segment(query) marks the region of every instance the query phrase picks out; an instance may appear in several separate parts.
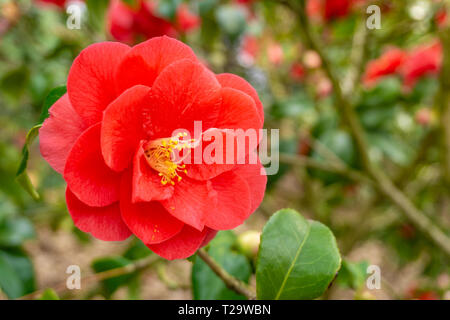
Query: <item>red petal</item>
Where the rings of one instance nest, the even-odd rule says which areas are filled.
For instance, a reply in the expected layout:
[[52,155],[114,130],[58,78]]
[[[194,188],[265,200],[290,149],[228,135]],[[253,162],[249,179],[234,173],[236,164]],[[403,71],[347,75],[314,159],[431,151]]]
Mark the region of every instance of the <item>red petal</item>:
[[218,231],[212,229],[206,228],[204,229],[209,229],[208,233],[207,234],[200,247],[204,247],[205,246],[215,237]]
[[67,85],[69,98],[74,108],[83,119],[90,125],[94,124],[102,119],[102,112],[116,97],[114,75],[118,64],[124,56],[130,49],[127,45],[113,42],[103,42],[91,45],[82,51],[75,60],[70,70]]
[[131,187],[130,174],[126,173],[123,177],[121,187],[121,195],[120,206],[123,220],[134,234],[145,243],[150,244],[160,243],[176,235],[182,229],[184,224],[170,215],[159,202],[154,201],[150,202],[144,202],[132,203],[131,198]]
[[215,123],[220,110],[221,103],[220,86],[212,73],[199,63],[184,59],[171,64],[158,76],[153,85],[151,93],[151,102],[145,109],[148,120],[146,124],[148,134],[157,137],[165,137],[172,136],[173,131],[177,129],[193,130],[194,121],[198,120],[202,122],[203,129],[207,129]]
[[45,120],[39,131],[40,149],[42,156],[46,159],[53,169],[62,174],[63,173],[66,160],[71,148],[77,139],[87,127],[83,122],[79,115],[75,111],[71,105],[67,94],[65,94],[49,109],[50,117]]
[[124,240],[130,236],[131,232],[122,220],[119,208],[119,203],[117,202],[107,206],[101,207],[92,207],[88,206],[82,202],[67,188],[66,193],[66,199],[68,210],[76,226],[82,231],[90,233],[95,237],[101,240],[108,241],[120,241]]
[[224,73],[225,74],[220,74],[216,76],[217,80],[218,80],[222,87],[227,87],[239,90],[247,94],[254,99],[255,104],[262,123],[264,122],[264,113],[263,106],[261,102],[255,89],[244,79],[236,75],[232,74]]
[[244,222],[252,212],[250,210],[250,205],[251,201],[250,194],[250,189],[245,180],[233,172],[227,172],[211,180],[212,184],[212,188],[216,193],[217,200],[215,208],[210,208],[205,220],[205,225],[216,230],[226,230],[235,228]]
[[170,260],[179,259],[183,259],[187,258],[195,253],[200,247],[211,230],[206,227],[203,231],[199,231],[187,225],[185,225],[182,230],[182,231],[172,238],[159,244],[147,245],[153,252],[166,259]]
[[142,145],[146,142],[142,141],[135,155],[133,164],[132,191],[132,202],[146,201],[163,200],[173,197],[174,187],[170,185],[163,185],[161,182],[161,178],[147,163]]
[[222,88],[221,92],[222,94],[222,106],[218,120],[215,126],[216,128],[233,129],[240,129],[245,130],[250,129],[259,130],[263,126],[253,99],[247,94],[239,90],[230,88]]
[[173,196],[169,199],[161,201],[162,204],[166,209],[170,213],[178,219],[191,226],[201,231],[204,227],[205,214],[211,209],[210,205],[215,200],[210,198],[214,195],[210,194],[211,190],[209,181],[201,182],[185,178],[175,184]]
[[85,131],[77,140],[71,150],[67,159],[64,171],[64,178],[72,192],[84,203],[91,206],[100,207],[111,204],[119,199],[120,175],[107,167],[101,154],[100,145],[100,133],[101,125],[99,122]]
[[250,213],[252,213],[258,208],[264,197],[267,181],[267,176],[264,168],[261,164],[258,159],[258,164],[251,164],[237,165],[233,171],[233,172],[246,181],[250,189],[250,198],[251,204]]
[[[234,168],[234,167],[237,162],[237,137],[232,131],[212,128],[205,131],[201,137],[202,141],[199,145],[192,150],[189,156],[189,162],[185,161],[186,164],[187,176],[196,180],[208,180]],[[229,148],[227,141],[233,141],[233,146]],[[227,158],[231,153],[233,152],[234,156]]]
[[146,104],[150,88],[138,85],[128,89],[109,105],[104,113],[101,131],[101,143],[102,153],[106,163],[110,168],[116,171],[121,171],[127,168],[136,151],[139,142],[144,136],[142,121],[142,106]]
[[121,91],[138,84],[145,85],[151,87],[157,76],[162,72],[165,67],[178,60],[184,59],[197,60],[194,53],[191,48],[180,41],[164,36],[162,37],[156,37],[135,46],[131,50],[124,58],[118,68],[116,81],[118,89]]

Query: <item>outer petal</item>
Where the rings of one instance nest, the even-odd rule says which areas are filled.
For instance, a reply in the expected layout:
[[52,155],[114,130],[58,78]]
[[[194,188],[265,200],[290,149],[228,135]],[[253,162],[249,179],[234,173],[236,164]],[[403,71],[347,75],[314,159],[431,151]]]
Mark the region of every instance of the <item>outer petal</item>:
[[66,193],[66,199],[68,210],[76,226],[82,231],[90,233],[95,237],[101,240],[108,241],[120,241],[124,240],[130,236],[131,232],[122,220],[120,213],[118,201],[112,204],[104,207],[92,207],[88,206],[82,202],[67,188]]
[[138,84],[145,85],[151,87],[156,78],[162,71],[165,67],[178,60],[184,59],[197,60],[194,53],[191,48],[180,41],[164,36],[162,37],[156,37],[135,46],[131,50],[124,58],[118,68],[116,80],[117,88],[121,91]]
[[114,77],[116,68],[123,57],[130,49],[127,45],[114,42],[103,42],[91,45],[82,51],[75,60],[70,70],[67,85],[69,98],[74,108],[87,124],[91,125],[101,120],[103,111],[117,96],[115,89]]
[[221,101],[220,86],[213,74],[202,65],[200,63],[185,59],[173,63],[166,68],[158,77],[153,84],[151,92],[151,103],[145,108],[147,122],[145,124],[147,128],[147,132],[154,137],[166,137],[171,136],[174,130],[179,129],[193,130],[195,120],[202,121],[202,128],[206,129],[212,126],[216,121],[220,111]]
[[71,150],[67,159],[64,171],[64,178],[72,192],[83,202],[90,206],[106,206],[119,200],[120,175],[107,167],[101,154],[100,143],[100,122],[85,131],[77,140]]
[[133,165],[132,188],[132,202],[147,201],[164,200],[172,197],[174,191],[174,187],[170,185],[162,185],[161,178],[147,163],[142,146],[145,142],[141,141],[140,145],[135,155]]
[[179,259],[183,259],[188,257],[192,255],[200,248],[211,229],[205,227],[203,231],[199,231],[187,225],[185,225],[182,230],[182,231],[172,238],[159,244],[147,245],[153,252],[166,259],[170,260]]
[[211,210],[211,205],[215,200],[215,195],[212,191],[209,181],[196,181],[186,178],[176,183],[173,196],[169,199],[161,201],[162,204],[168,212],[178,219],[200,231],[204,229],[204,222],[207,211]]
[[216,128],[233,129],[240,129],[244,130],[251,129],[258,130],[263,126],[254,101],[249,95],[239,90],[230,88],[222,88],[221,92],[222,94],[222,108],[218,120],[215,125]]
[[130,180],[131,174],[125,173],[122,180],[120,206],[123,220],[133,233],[145,243],[152,244],[164,241],[176,235],[182,229],[184,224],[168,213],[160,203],[155,201],[149,202],[142,202],[132,203],[131,194],[131,182]]
[[211,180],[213,189],[217,195],[216,207],[208,212],[205,218],[205,225],[216,230],[226,230],[235,228],[244,222],[252,212],[250,211],[251,207],[250,189],[245,180],[233,172],[227,172]]
[[236,75],[227,73],[223,73],[216,76],[217,80],[218,80],[222,87],[227,87],[239,90],[247,94],[254,99],[255,104],[262,123],[264,122],[264,111],[263,106],[261,102],[255,89],[244,79]]
[[71,148],[77,139],[87,127],[83,122],[79,115],[75,111],[71,105],[67,94],[65,94],[49,109],[50,117],[45,120],[39,131],[40,149],[42,155],[56,172],[63,173],[66,160]]
[[242,178],[246,181],[250,189],[250,198],[251,204],[250,209],[250,213],[253,213],[258,207],[262,201],[264,197],[267,181],[267,175],[265,174],[265,170],[258,159],[258,164],[251,164],[237,165],[233,171],[237,175]]
[[150,88],[139,85],[128,89],[109,105],[104,113],[101,131],[101,143],[102,153],[106,163],[110,168],[116,171],[121,171],[127,168],[138,146],[139,142],[145,135],[143,128],[143,123],[142,106],[147,104]]

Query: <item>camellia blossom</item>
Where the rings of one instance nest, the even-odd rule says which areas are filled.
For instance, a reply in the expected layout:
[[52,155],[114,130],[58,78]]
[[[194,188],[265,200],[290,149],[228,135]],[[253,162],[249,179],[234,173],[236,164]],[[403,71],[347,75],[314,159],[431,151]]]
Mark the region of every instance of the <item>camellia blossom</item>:
[[314,19],[319,20],[323,19],[326,21],[330,21],[334,19],[345,17],[349,14],[354,4],[362,0],[308,0],[306,8],[308,16]]
[[[188,46],[170,37],[156,37],[131,48],[122,43],[106,42],[94,44],[83,50],[73,63],[68,76],[67,91],[49,110],[50,115],[40,130],[40,153],[56,171],[62,174],[67,183],[66,198],[68,210],[77,227],[99,239],[109,241],[121,241],[134,234],[154,252],[167,259],[179,259],[188,257],[211,240],[218,230],[232,229],[244,222],[259,205],[264,195],[267,177],[261,174],[262,166],[258,160],[255,164],[224,164],[214,163],[188,164],[182,159],[175,161],[171,156],[175,149],[183,149],[191,156],[197,149],[207,148],[209,144],[200,144],[193,131],[195,121],[201,121],[203,133],[210,132],[227,135],[230,130],[261,130],[264,118],[262,104],[252,86],[242,78],[231,74],[214,74],[202,65]],[[195,138],[187,140],[183,137],[188,134]]]
[[395,74],[403,63],[407,55],[403,50],[396,48],[392,48],[383,53],[379,58],[372,61],[368,63],[365,73],[363,77],[363,83],[367,86],[372,86],[381,78],[388,75]]
[[427,75],[435,75],[440,71],[443,58],[443,52],[442,45],[439,41],[431,44],[414,48],[409,54],[402,66],[400,71],[404,79],[404,85],[408,88],[413,87],[420,78]]
[[183,4],[179,5],[176,13],[175,22],[172,22],[157,14],[157,1],[138,0],[136,7],[127,4],[120,0],[112,0],[109,7],[107,16],[109,31],[113,38],[119,41],[127,43],[135,43],[140,38],[148,39],[153,37],[166,35],[173,37],[180,32],[184,33],[192,30],[200,25],[200,18],[196,15],[189,11],[187,5]]
[[442,46],[440,42],[435,42],[430,44],[417,47],[407,52],[397,48],[390,49],[377,59],[368,63],[367,68],[363,77],[363,81],[366,86],[374,85],[379,79],[386,75],[397,74],[403,77],[403,81],[405,88],[409,89],[413,87],[419,79],[425,76],[437,74],[440,71],[443,57]]

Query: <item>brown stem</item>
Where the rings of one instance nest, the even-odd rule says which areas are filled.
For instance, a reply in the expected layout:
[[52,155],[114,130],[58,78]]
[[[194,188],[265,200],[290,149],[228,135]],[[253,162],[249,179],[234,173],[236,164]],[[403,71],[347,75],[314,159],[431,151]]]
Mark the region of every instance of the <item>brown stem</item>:
[[205,262],[218,277],[222,279],[222,280],[230,290],[232,290],[239,294],[243,295],[250,300],[256,300],[256,295],[254,291],[250,289],[248,285],[241,281],[231,275],[220,266],[203,248],[197,251],[198,256]]
[[[89,275],[81,279],[81,285],[83,286],[88,284],[102,281],[111,278],[131,273],[140,270],[144,269],[152,265],[160,259],[157,255],[151,255],[150,257],[140,260],[136,261],[135,263],[129,264],[125,266]],[[34,299],[40,296],[48,288],[44,288],[31,293],[20,298],[20,300],[29,300]],[[56,292],[62,292],[68,290],[67,285],[65,280],[52,287]]]
[[444,55],[442,68],[440,76],[439,104],[441,115],[440,127],[442,131],[443,163],[444,180],[447,186],[450,186],[450,92],[450,81],[449,77],[450,71],[450,27],[446,27],[439,33],[443,48]]
[[373,184],[373,180],[358,171],[354,170],[342,165],[338,165],[334,163],[318,161],[309,157],[298,155],[289,154],[281,153],[279,157],[280,162],[288,164],[306,167],[322,170],[329,172],[338,174],[346,177],[354,181],[362,182],[370,184]]

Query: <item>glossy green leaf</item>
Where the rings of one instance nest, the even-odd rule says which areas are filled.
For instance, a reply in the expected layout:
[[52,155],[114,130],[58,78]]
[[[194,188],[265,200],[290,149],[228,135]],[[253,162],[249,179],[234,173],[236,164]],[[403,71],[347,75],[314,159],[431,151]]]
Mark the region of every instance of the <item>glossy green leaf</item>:
[[[221,231],[209,245],[208,252],[215,261],[220,265],[229,273],[239,279],[247,283],[251,275],[251,265],[245,256],[234,251],[233,247],[237,239],[233,232],[229,231]],[[192,269],[192,286],[194,299],[199,300],[237,299],[241,300],[246,298],[228,289],[221,279],[210,269],[202,259],[197,258]]]
[[274,214],[269,220],[263,230],[257,263],[256,274],[258,299],[315,299],[324,293],[340,268],[341,260],[335,239],[331,231],[324,225],[318,222],[307,220],[294,210],[290,209],[283,209]]

